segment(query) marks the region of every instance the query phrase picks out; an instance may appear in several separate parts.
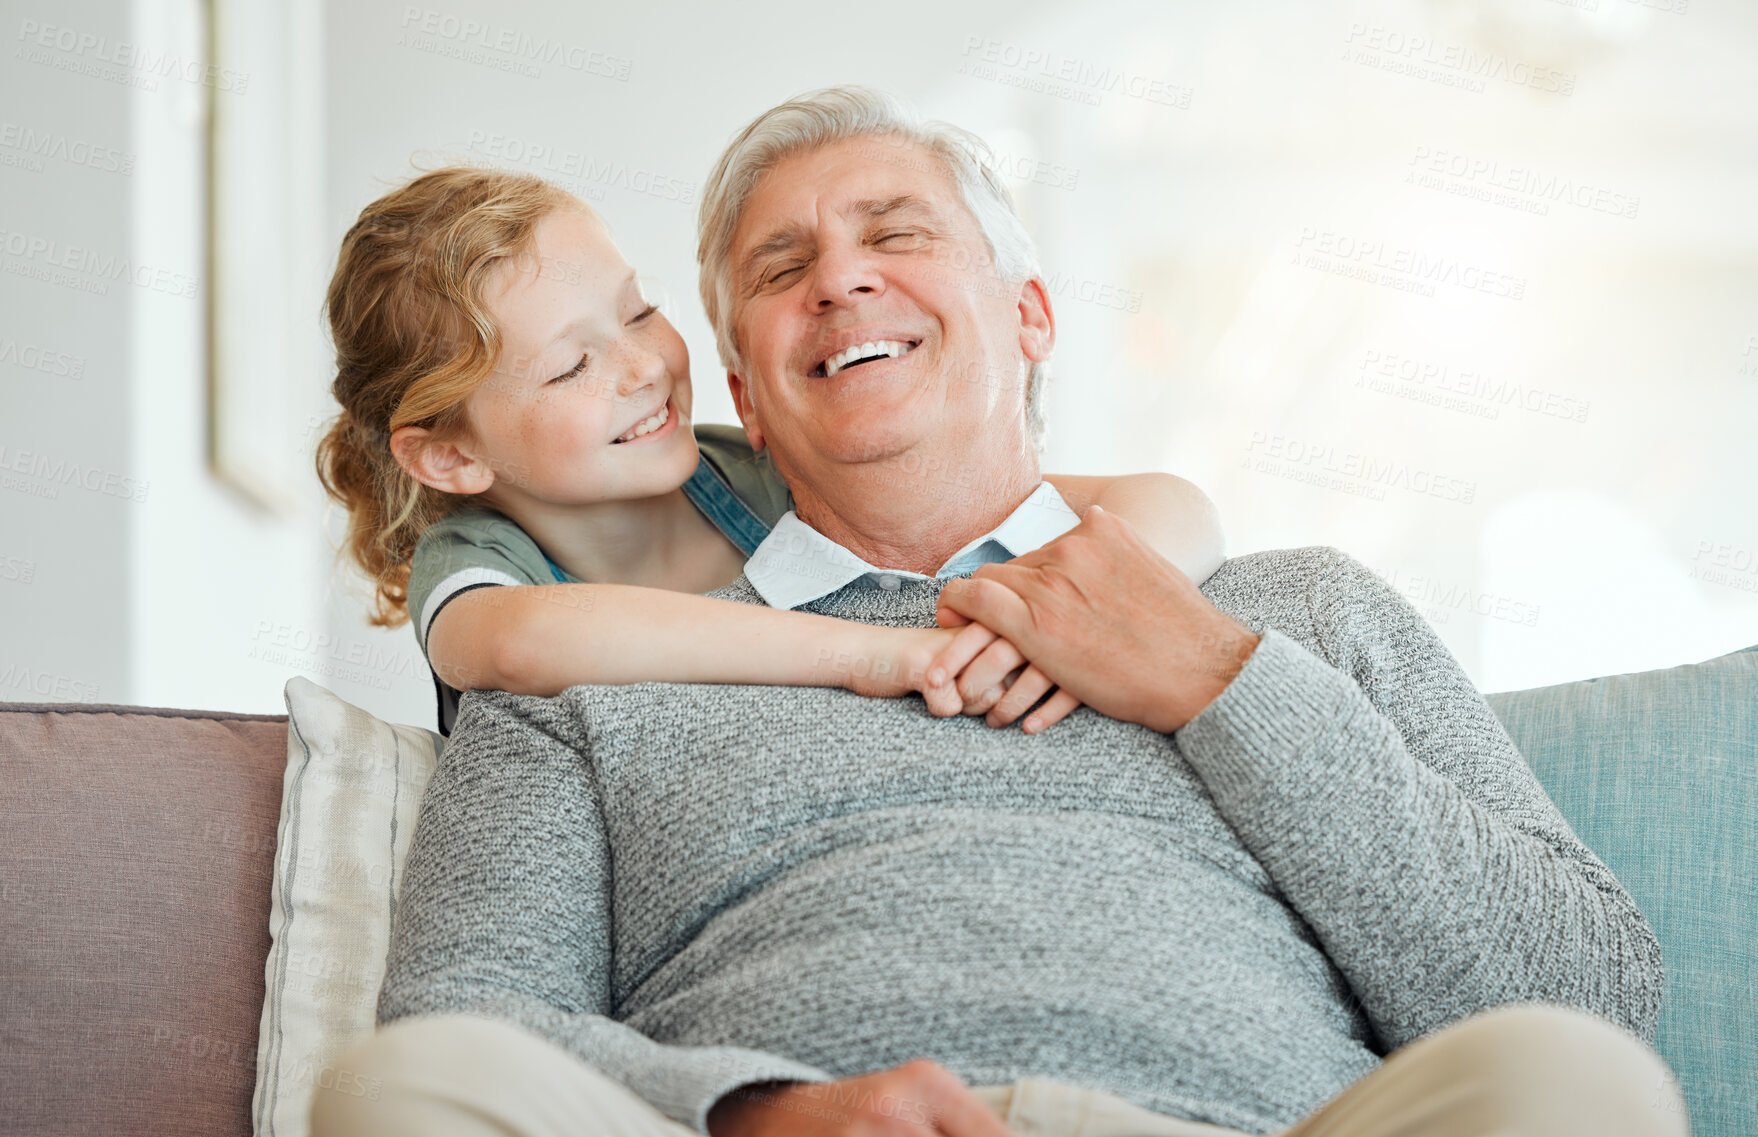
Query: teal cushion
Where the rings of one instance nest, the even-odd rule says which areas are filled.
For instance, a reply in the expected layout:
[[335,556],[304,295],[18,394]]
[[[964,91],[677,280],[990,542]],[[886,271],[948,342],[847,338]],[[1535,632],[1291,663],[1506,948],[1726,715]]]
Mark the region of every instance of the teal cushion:
[[1626,886],[1661,941],[1667,993],[1654,1045],[1675,1071],[1690,1109],[1693,1137],[1750,1137],[1758,1120],[1758,842],[1758,645],[1702,663],[1486,696],[1536,775],[1576,832]]

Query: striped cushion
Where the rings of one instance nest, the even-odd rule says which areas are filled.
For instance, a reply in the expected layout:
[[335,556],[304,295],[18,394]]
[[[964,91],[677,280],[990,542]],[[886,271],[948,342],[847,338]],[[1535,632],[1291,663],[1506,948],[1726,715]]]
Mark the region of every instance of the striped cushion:
[[377,993],[382,981],[396,893],[422,795],[443,743],[439,736],[421,728],[390,725],[297,676],[284,688],[288,710],[287,757],[270,901],[270,946],[265,970],[266,988],[258,1037],[253,1122],[257,1137],[306,1137],[309,1101],[314,1086],[337,1086],[348,1092],[374,1096],[378,1090],[363,1075],[334,1066],[338,1053],[374,1030]]

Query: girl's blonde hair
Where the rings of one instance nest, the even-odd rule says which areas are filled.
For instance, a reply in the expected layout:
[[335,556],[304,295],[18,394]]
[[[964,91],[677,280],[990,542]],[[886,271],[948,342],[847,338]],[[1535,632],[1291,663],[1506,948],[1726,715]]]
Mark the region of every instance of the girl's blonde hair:
[[457,507],[462,498],[419,483],[400,467],[390,449],[391,433],[403,426],[424,426],[440,438],[469,438],[463,404],[493,372],[501,351],[500,330],[483,303],[484,288],[496,265],[531,250],[538,221],[558,209],[590,210],[575,197],[531,174],[452,166],[428,172],[368,205],[344,237],[325,303],[338,365],[331,391],[343,410],[316,448],[317,473],[329,496],[348,510],[345,550],[376,585],[371,624],[394,628],[407,619],[407,589],[413,552],[422,532]]

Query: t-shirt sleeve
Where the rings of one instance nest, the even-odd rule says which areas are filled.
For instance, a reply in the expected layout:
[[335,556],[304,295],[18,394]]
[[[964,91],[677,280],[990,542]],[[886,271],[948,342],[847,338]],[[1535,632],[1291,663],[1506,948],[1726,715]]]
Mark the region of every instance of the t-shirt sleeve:
[[736,496],[769,528],[773,528],[780,518],[793,507],[792,497],[786,483],[774,468],[767,451],[754,451],[743,428],[724,424],[710,423],[695,425],[694,432],[702,456],[721,476]]
[[472,507],[457,511],[424,531],[413,556],[407,604],[418,642],[425,656],[427,635],[436,615],[448,602],[469,589],[485,586],[550,584],[556,581],[540,548],[514,521],[495,511]]

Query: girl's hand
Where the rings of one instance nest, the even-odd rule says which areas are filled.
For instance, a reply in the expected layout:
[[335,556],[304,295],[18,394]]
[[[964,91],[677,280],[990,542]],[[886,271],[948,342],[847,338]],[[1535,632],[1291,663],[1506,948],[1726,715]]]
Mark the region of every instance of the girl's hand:
[[[985,714],[989,726],[1007,727],[1053,686],[1035,667],[1021,667],[1022,660],[1013,646],[979,624],[968,624],[961,628],[898,629],[863,625],[851,650],[824,649],[823,661],[842,687],[867,697],[894,697],[920,691],[931,713],[941,718],[959,714]],[[1026,731],[1033,734],[1059,721],[1081,703],[1060,691],[1027,719]],[[968,697],[967,690],[981,696],[996,687],[995,698]]]
[[[958,713],[983,714],[990,727],[1008,727],[1055,686],[1042,671],[1025,660],[1014,645],[979,623],[964,622],[953,638],[928,664],[927,684],[938,693],[948,684],[953,684],[961,705]],[[1082,704],[1079,699],[1058,688],[1043,705],[1026,717],[1023,727],[1026,733],[1037,733],[1056,723]],[[943,612],[941,617],[952,623],[963,618]]]
[[920,691],[931,712],[940,718],[963,712],[964,701],[951,677],[935,684],[928,680],[929,664],[958,637],[959,632],[944,628],[902,629],[857,624],[849,629],[850,639],[845,647],[821,649],[820,664],[828,669],[838,685],[863,696],[889,698]]

